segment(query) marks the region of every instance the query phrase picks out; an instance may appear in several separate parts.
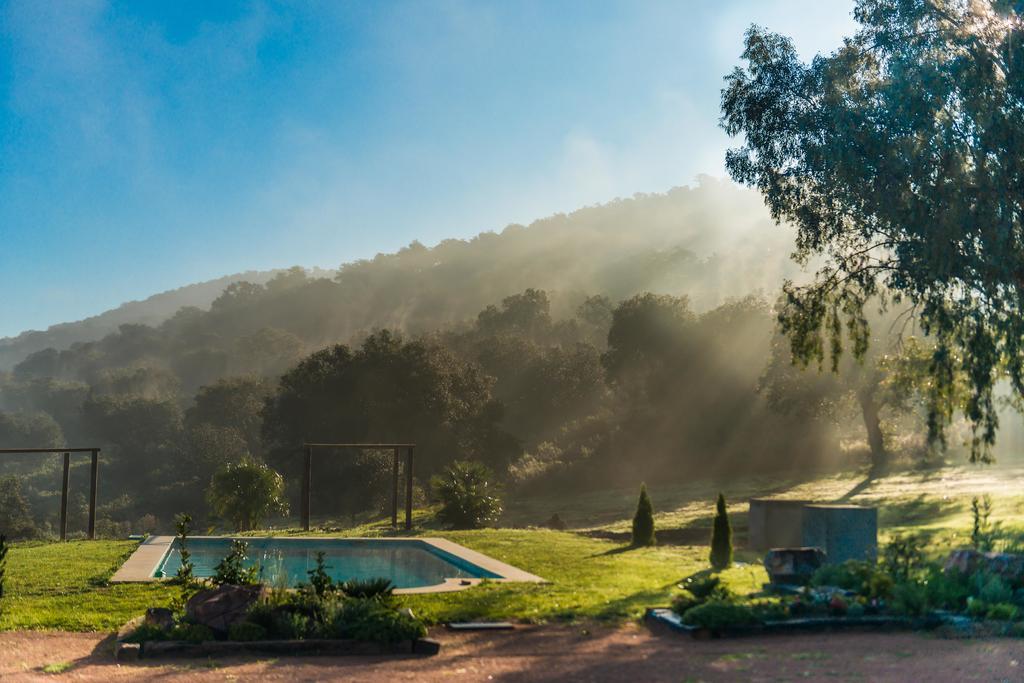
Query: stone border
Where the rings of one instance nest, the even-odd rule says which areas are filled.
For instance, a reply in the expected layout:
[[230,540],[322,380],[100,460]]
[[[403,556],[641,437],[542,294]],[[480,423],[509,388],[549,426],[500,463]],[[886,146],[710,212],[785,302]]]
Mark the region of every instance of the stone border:
[[883,615],[868,615],[860,617],[808,617],[766,622],[762,624],[747,626],[736,626],[719,629],[712,629],[684,624],[681,616],[669,608],[648,608],[645,613],[645,620],[656,622],[697,639],[759,635],[775,635],[856,630],[882,631],[895,630],[917,630],[934,628],[942,624],[923,618],[913,618]]
[[[443,538],[433,537],[409,537],[365,538],[310,536],[269,536],[265,537],[237,537],[243,540],[250,538],[270,538],[285,541],[295,540],[338,541],[365,541],[395,543],[419,542],[497,576],[493,578],[449,578],[440,584],[394,590],[395,594],[412,594],[450,592],[470,588],[484,581],[511,582],[548,583],[544,579]],[[175,536],[151,536],[144,541],[110,579],[111,583],[143,583],[164,581],[168,579],[154,576],[170,549]],[[236,538],[229,536],[194,536],[193,539]]]

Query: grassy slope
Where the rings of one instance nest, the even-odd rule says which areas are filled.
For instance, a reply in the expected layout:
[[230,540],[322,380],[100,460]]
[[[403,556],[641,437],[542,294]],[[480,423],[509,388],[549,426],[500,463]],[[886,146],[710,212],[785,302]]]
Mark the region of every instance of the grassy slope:
[[[733,502],[729,509],[742,541],[747,497],[769,494],[879,505],[883,539],[892,532],[912,530],[932,534],[935,550],[963,543],[969,533],[971,496],[986,493],[993,495],[994,518],[1013,531],[1024,529],[1024,470],[959,467],[928,473],[899,474],[868,484],[853,475],[827,477],[804,483],[779,480],[751,480],[728,487],[706,482],[652,491],[660,539],[670,542],[656,548],[627,549],[624,544],[636,491],[611,491],[572,498],[525,500],[510,507],[504,523],[512,525],[538,524],[556,511],[577,530],[569,533],[535,529],[505,529],[442,533],[424,528],[421,533],[440,535],[550,580],[548,585],[491,584],[456,593],[404,597],[403,601],[431,621],[474,619],[518,619],[537,622],[566,619],[619,620],[638,616],[645,606],[666,603],[678,580],[706,567],[706,548],[714,495],[723,487]],[[9,556],[7,595],[0,604],[0,628],[113,629],[148,606],[168,604],[175,594],[173,587],[153,585],[106,585],[106,580],[134,548],[132,542],[102,541],[61,544],[15,544]],[[737,592],[751,591],[764,580],[764,572],[756,565],[731,569],[727,578]],[[347,529],[326,525],[326,535],[378,535],[391,532],[380,522]],[[738,559],[756,560],[741,552]],[[417,521],[428,519],[420,512]]]

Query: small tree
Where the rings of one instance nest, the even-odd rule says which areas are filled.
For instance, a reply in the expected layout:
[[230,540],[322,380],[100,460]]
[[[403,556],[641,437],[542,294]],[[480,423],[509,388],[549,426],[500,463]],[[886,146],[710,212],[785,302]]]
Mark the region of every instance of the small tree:
[[632,546],[652,546],[656,544],[655,531],[653,515],[653,506],[647,492],[646,485],[642,483],[637,506],[632,523]]
[[215,573],[211,580],[216,586],[227,585],[250,585],[256,583],[259,570],[258,566],[245,567],[244,563],[246,559],[247,543],[240,540],[233,540],[230,552],[218,564],[215,568]]
[[207,493],[207,499],[217,516],[231,522],[237,531],[245,531],[257,527],[270,515],[275,513],[284,514],[289,507],[283,497],[284,483],[281,475],[264,464],[256,461],[248,456],[240,462],[226,465],[214,475]]
[[724,496],[721,492],[718,497],[716,513],[713,524],[710,555],[710,563],[715,570],[723,570],[731,566],[733,551],[731,537],[731,529]]
[[194,566],[191,560],[191,555],[187,545],[187,541],[192,529],[192,516],[186,513],[181,513],[175,520],[176,531],[179,548],[180,558],[180,565],[176,575],[176,580],[187,589],[191,586],[194,580],[193,573]]
[[480,528],[496,522],[502,510],[498,487],[493,483],[494,476],[490,469],[481,463],[468,461],[455,461],[443,473],[432,478],[431,483],[435,498],[443,505],[436,515],[440,521],[456,529],[467,529]]

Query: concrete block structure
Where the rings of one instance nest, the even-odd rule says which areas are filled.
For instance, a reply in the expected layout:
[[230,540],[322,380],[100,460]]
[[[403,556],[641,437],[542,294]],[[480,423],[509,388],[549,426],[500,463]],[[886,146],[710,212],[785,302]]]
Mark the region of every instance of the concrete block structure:
[[748,527],[748,547],[761,551],[773,548],[793,548],[802,546],[803,507],[813,502],[806,500],[751,499],[749,504]]
[[801,500],[751,499],[748,520],[748,547],[757,550],[769,550],[775,548],[819,548],[826,553],[826,563],[837,564],[850,559],[874,561],[877,557],[877,508],[849,505],[838,505]]

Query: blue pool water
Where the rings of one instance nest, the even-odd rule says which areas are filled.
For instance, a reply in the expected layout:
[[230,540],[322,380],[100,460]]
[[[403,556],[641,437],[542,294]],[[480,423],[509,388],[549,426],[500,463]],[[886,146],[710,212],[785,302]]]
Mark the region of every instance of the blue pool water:
[[[450,578],[501,578],[495,574],[420,540],[251,538],[243,538],[248,545],[246,566],[260,566],[261,579],[273,585],[282,581],[292,588],[309,580],[308,572],[316,566],[316,552],[324,552],[328,575],[339,581],[387,577],[398,588],[412,588],[439,584]],[[187,541],[196,577],[214,576],[216,565],[229,553],[232,538],[194,538]],[[158,577],[174,577],[180,566],[180,548],[176,540],[154,574]]]

